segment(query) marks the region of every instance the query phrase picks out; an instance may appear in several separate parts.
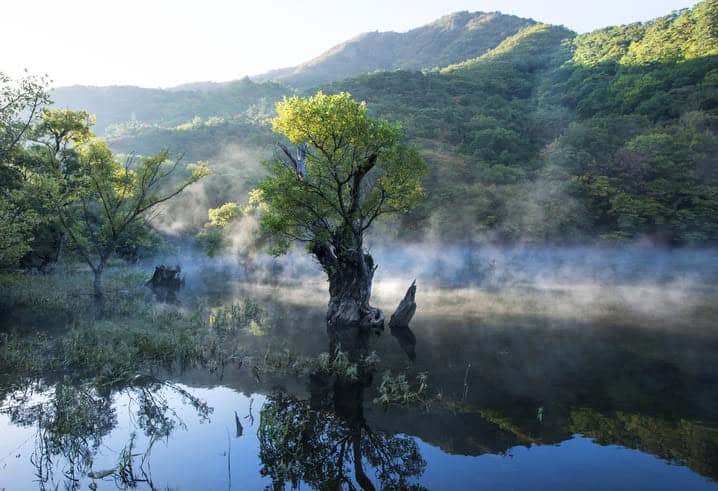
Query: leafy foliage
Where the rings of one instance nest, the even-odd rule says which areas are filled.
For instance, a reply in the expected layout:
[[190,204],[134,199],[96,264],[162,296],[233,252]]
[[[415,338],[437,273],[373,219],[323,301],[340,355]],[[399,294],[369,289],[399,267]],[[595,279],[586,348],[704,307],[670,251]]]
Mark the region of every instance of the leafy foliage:
[[260,183],[253,198],[263,210],[262,225],[278,239],[278,251],[286,250],[292,240],[319,243],[327,242],[340,233],[351,233],[357,250],[361,249],[361,237],[379,215],[408,211],[421,197],[423,192],[420,181],[425,171],[425,164],[413,148],[401,143],[399,128],[383,120],[369,117],[364,103],[356,103],[347,92],[329,96],[320,92],[309,98],[291,97],[277,105],[278,116],[273,121],[273,128],[287,137],[292,144],[307,144],[305,170],[298,168],[298,162],[292,158],[290,162],[278,158],[268,162],[269,176]]
[[204,225],[203,229],[197,236],[206,254],[210,256],[215,256],[225,251],[228,245],[227,238],[225,234],[226,228],[242,216],[242,211],[238,204],[229,202],[218,208],[210,209],[208,213],[209,218],[209,222]]
[[47,79],[28,76],[15,82],[0,71],[0,267],[15,265],[30,249],[36,230],[42,219],[38,211],[29,203],[33,188],[36,183],[33,175],[27,175],[16,163],[22,154],[22,143],[44,104],[49,101],[46,91]]
[[716,1],[705,1],[695,8],[648,23],[607,29],[579,36],[559,28],[537,25],[526,28],[481,57],[432,73],[399,72],[367,75],[334,84],[332,90],[349,90],[366,101],[374,113],[402,123],[412,140],[421,144],[431,170],[426,203],[412,216],[404,220],[405,226],[423,231],[430,229],[443,238],[491,237],[502,240],[578,241],[596,238],[625,240],[647,236],[674,242],[716,241],[715,161],[710,150],[715,143],[715,96],[712,86],[716,68],[715,37]]
[[[39,117],[40,105],[48,100],[41,84],[30,78],[23,81],[15,89],[4,76],[2,90],[3,113],[0,128],[3,132],[1,171],[6,177],[1,184],[0,215],[3,219],[0,247],[0,265],[14,266],[32,250],[45,247],[51,250],[52,260],[57,261],[66,239],[70,239],[73,248],[96,274],[95,294],[101,295],[101,274],[110,257],[133,240],[137,242],[149,236],[143,220],[149,212],[209,173],[206,164],[200,162],[185,176],[178,179],[173,175],[180,161],[168,165],[169,153],[165,150],[156,155],[137,160],[129,157],[123,165],[116,159],[106,142],[96,139],[90,128],[95,119],[86,112],[43,108]],[[20,117],[23,111],[30,113],[25,121]]]
[[[132,230],[132,225],[142,220],[145,214],[161,203],[171,199],[209,173],[206,163],[199,163],[191,169],[191,173],[168,191],[160,189],[178,168],[179,160],[168,164],[169,154],[166,150],[154,156],[145,158],[136,164],[128,159],[123,166],[115,158],[105,142],[97,140],[90,140],[78,148],[81,166],[78,175],[59,183],[59,187],[66,190],[56,195],[56,210],[63,228],[68,234],[80,255],[99,277],[108,259],[115,252],[118,245]],[[96,294],[100,293],[96,285]]]

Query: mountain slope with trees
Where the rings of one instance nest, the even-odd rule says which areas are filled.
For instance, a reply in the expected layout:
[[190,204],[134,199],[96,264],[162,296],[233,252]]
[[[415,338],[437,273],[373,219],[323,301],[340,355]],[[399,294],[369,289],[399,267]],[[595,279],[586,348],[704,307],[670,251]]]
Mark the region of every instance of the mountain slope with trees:
[[718,2],[706,1],[691,9],[646,23],[606,29],[579,36],[557,27],[537,25],[524,29],[481,57],[431,73],[401,72],[367,75],[331,85],[331,91],[348,90],[382,116],[401,121],[410,137],[423,140],[432,173],[429,196],[422,213],[414,217],[413,229],[434,231],[442,237],[491,237],[497,240],[583,241],[598,238],[610,240],[652,238],[679,243],[717,240],[717,168],[715,156],[716,130],[715,54]]
[[234,117],[241,114],[251,119],[273,112],[274,103],[290,92],[289,88],[276,82],[256,83],[247,78],[222,84],[210,85],[211,89],[203,90],[204,84],[187,84],[185,88],[174,90],[153,89],[127,86],[94,87],[90,86],[74,86],[55,88],[50,94],[56,106],[77,110],[89,109],[96,116],[97,122],[95,130],[98,134],[113,133],[113,126],[120,126],[120,131],[126,127],[141,126],[177,126],[199,119]]
[[[237,114],[209,116],[212,110],[194,114],[190,105],[180,111],[186,122],[179,124],[137,122],[115,128],[110,143],[117,152],[157,153],[163,146],[190,152],[193,158],[209,159],[230,140],[267,157],[272,153],[274,139],[267,121],[273,113],[273,102],[290,93],[309,95],[321,89],[326,93],[350,92],[356,100],[365,100],[371,114],[399,123],[410,142],[418,146],[429,165],[425,202],[398,225],[387,226],[385,231],[462,240],[579,242],[652,239],[674,243],[704,243],[718,240],[718,137],[718,0],[707,0],[692,8],[647,22],[607,28],[580,35],[561,27],[518,20],[494,39],[494,45],[477,43],[473,50],[454,50],[460,60],[440,55],[452,43],[436,42],[432,62],[420,61],[437,69],[380,71],[332,81],[309,89],[292,89],[269,82],[259,84],[244,80],[245,87],[265,93],[262,103],[248,101]],[[480,19],[484,14],[456,14],[414,31],[427,33],[451,19]],[[305,71],[317,80],[329,77],[320,64],[305,64]],[[194,98],[214,98],[214,88],[208,88]],[[242,196],[227,196],[216,200],[243,200]],[[487,25],[494,25],[505,16],[494,16]],[[357,65],[372,61],[358,54]]]
[[330,49],[314,59],[294,67],[276,70],[254,77],[255,80],[276,80],[298,88],[307,88],[320,84],[380,70],[420,70],[441,67],[479,56],[497,46],[500,42],[524,28],[534,24],[533,20],[498,13],[470,12],[463,11],[445,16],[429,24],[404,33],[388,32],[371,32],[362,34]]

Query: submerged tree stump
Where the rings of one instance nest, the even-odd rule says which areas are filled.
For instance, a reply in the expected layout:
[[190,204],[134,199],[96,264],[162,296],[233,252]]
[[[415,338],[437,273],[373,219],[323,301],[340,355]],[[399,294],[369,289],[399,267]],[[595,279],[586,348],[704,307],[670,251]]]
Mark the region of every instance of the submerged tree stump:
[[414,280],[397,308],[390,318],[389,325],[391,335],[396,338],[402,349],[407,355],[412,362],[416,360],[416,337],[413,332],[408,326],[416,311],[415,295],[416,293],[416,281]]
[[415,295],[416,293],[416,280],[414,280],[408,289],[404,297],[393,314],[390,319],[389,326],[390,328],[403,327],[408,327],[416,311]]
[[416,280],[414,280],[401,301],[389,320],[389,330],[399,343],[402,348],[411,361],[416,361],[416,337],[413,332],[409,327],[409,323],[416,312]]
[[173,303],[177,301],[177,293],[184,284],[184,278],[180,275],[181,269],[179,265],[172,267],[168,267],[164,265],[160,265],[155,267],[154,273],[152,277],[146,284],[153,292],[157,301]]

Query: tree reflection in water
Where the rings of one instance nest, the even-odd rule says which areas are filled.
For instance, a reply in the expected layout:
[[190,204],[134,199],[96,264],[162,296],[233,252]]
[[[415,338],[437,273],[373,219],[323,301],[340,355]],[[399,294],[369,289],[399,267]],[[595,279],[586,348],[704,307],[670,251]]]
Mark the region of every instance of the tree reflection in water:
[[308,384],[309,400],[303,399],[278,391],[269,396],[262,410],[258,434],[263,475],[271,477],[274,489],[284,489],[287,483],[295,489],[303,482],[316,489],[357,489],[354,480],[363,491],[377,489],[364,468],[368,464],[375,472],[375,477],[381,489],[425,489],[412,481],[423,475],[426,465],[414,438],[371,430],[364,416],[364,391],[371,386],[373,377],[371,366],[367,361],[369,332],[358,327],[353,329],[329,330],[329,346],[332,357],[328,366],[316,370],[310,375]]
[[[151,489],[156,489],[145,464],[153,446],[158,440],[166,440],[177,427],[186,428],[185,423],[171,407],[169,397],[178,397],[195,409],[200,420],[206,420],[212,410],[205,402],[193,396],[180,386],[147,378],[137,378],[134,385],[117,390],[102,390],[86,384],[75,384],[64,380],[50,384],[43,382],[29,382],[4,399],[11,404],[3,409],[15,425],[36,427],[35,444],[30,460],[35,470],[36,481],[39,489],[57,489],[62,484],[65,489],[79,489],[84,476],[94,479],[113,477],[118,488],[127,489],[143,481]],[[93,463],[103,441],[117,425],[117,417],[112,398],[125,395],[130,402],[132,424],[146,435],[147,441],[144,451],[135,448],[136,433],[132,432],[115,468],[101,470],[93,469]],[[91,482],[90,489],[97,487]]]

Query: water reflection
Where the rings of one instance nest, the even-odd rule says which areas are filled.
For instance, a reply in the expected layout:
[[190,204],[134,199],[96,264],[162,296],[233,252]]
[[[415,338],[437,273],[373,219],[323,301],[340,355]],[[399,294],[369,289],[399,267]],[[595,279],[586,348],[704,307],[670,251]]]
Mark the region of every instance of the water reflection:
[[[390,336],[349,329],[327,332],[322,326],[324,311],[275,303],[267,328],[241,331],[236,342],[262,359],[284,359],[281,372],[246,362],[241,368],[228,366],[221,381],[207,371],[177,374],[184,386],[138,377],[130,387],[103,389],[61,379],[19,384],[9,392],[7,383],[0,383],[0,431],[7,444],[0,440],[0,489],[84,488],[102,480],[119,488],[242,489],[301,487],[327,489],[580,489],[718,489],[718,337],[714,331],[662,330],[647,324],[631,326],[514,316],[482,318],[428,316],[423,310],[411,327],[390,327]],[[1,460],[27,437],[9,438],[17,426],[32,432],[31,449],[19,459]],[[318,366],[299,375],[290,368],[299,355],[317,359]],[[415,375],[429,373],[426,392],[418,399]],[[384,409],[382,402],[399,400],[405,404]],[[27,472],[20,467],[29,460],[33,468]],[[389,368],[396,378],[384,378]]]
[[332,357],[327,367],[315,371],[309,376],[308,387],[309,399],[301,399],[283,392],[274,392],[268,398],[261,413],[261,421],[258,434],[263,475],[271,477],[274,489],[284,489],[287,483],[296,490],[303,481],[315,489],[356,489],[355,482],[364,490],[378,489],[364,467],[368,465],[374,472],[374,480],[380,489],[426,489],[415,482],[424,472],[426,461],[422,458],[416,441],[411,437],[373,430],[364,416],[365,391],[372,385],[374,374],[367,361],[369,332],[360,328],[336,330],[329,328],[329,351]]
[[[105,390],[63,379],[55,382],[39,381],[28,381],[6,396],[2,413],[6,414],[14,425],[35,428],[34,447],[29,457],[34,473],[34,481],[39,489],[80,489],[88,479],[90,488],[96,489],[95,480],[112,478],[121,490],[143,483],[155,490],[147,460],[155,443],[162,440],[166,441],[177,428],[186,428],[186,423],[175,410],[178,403],[192,407],[200,421],[206,421],[212,410],[205,402],[191,394],[183,386],[146,378],[138,378],[135,384],[117,391]],[[95,460],[105,440],[118,425],[117,399],[126,400],[132,424],[132,430],[112,467],[100,469],[94,467]],[[137,448],[136,431],[141,431],[145,435],[143,448]]]
[[397,340],[401,348],[406,354],[410,361],[416,361],[416,345],[417,341],[414,333],[409,326],[390,326],[390,334]]

